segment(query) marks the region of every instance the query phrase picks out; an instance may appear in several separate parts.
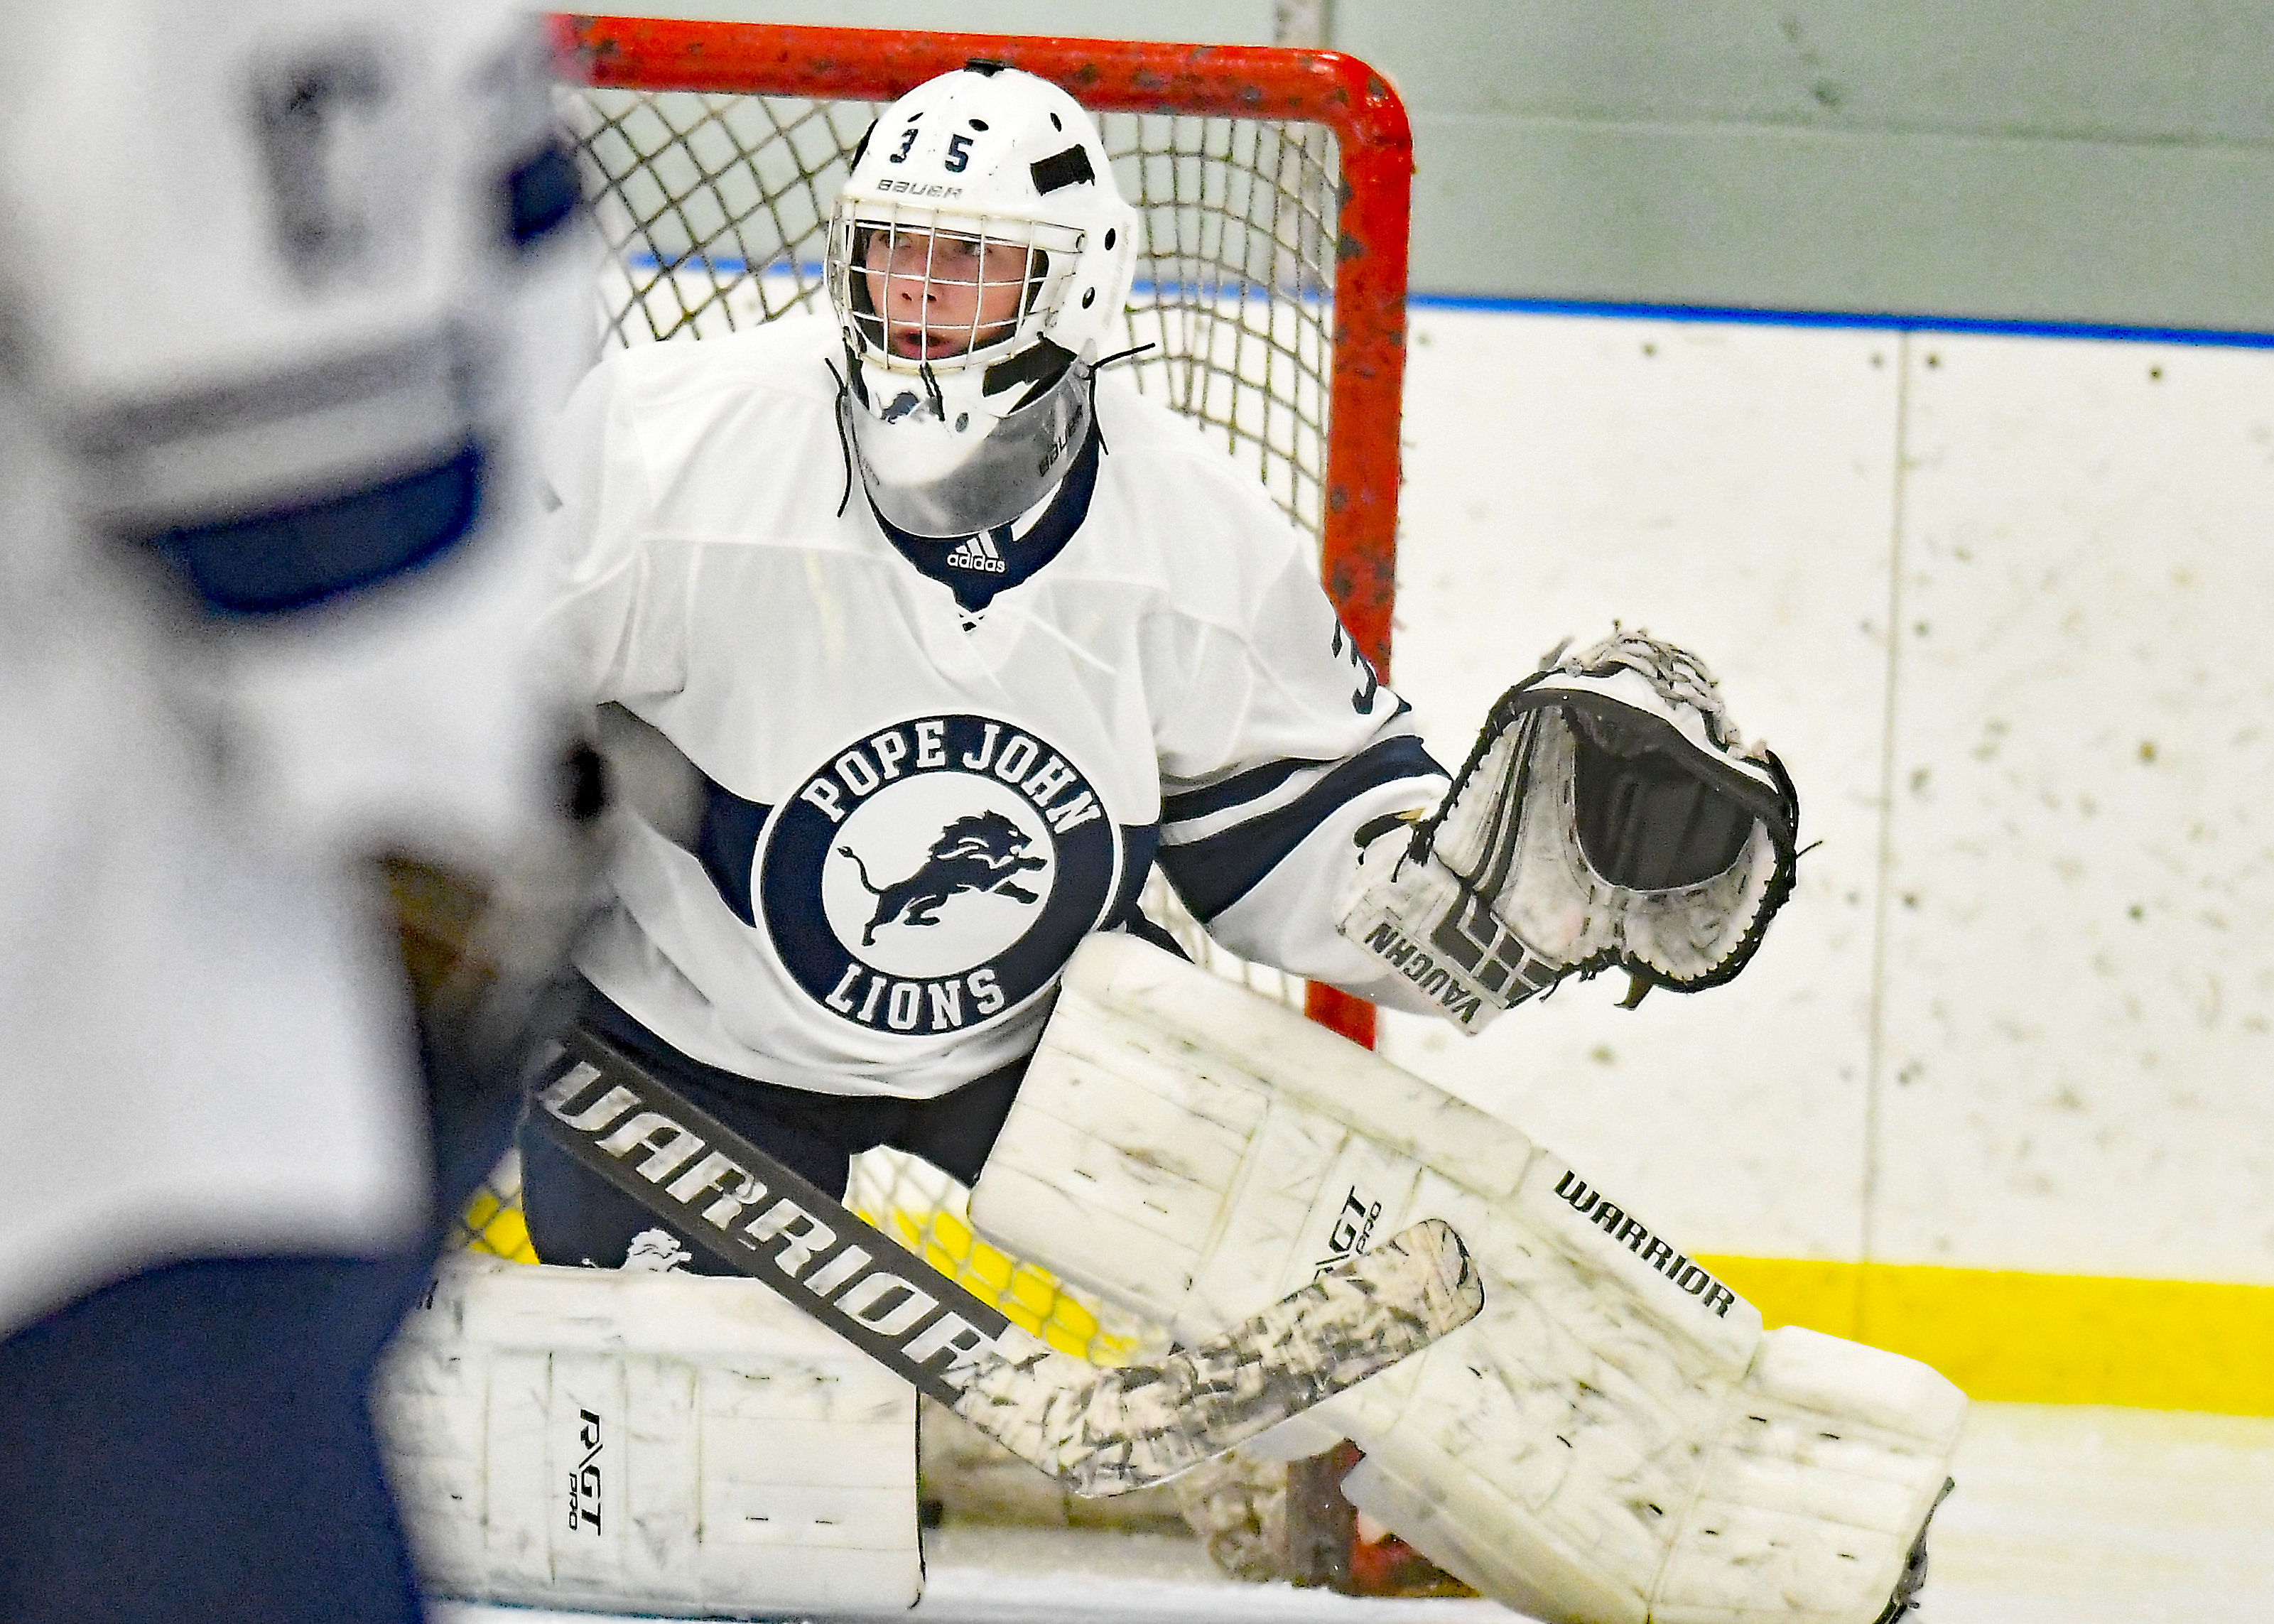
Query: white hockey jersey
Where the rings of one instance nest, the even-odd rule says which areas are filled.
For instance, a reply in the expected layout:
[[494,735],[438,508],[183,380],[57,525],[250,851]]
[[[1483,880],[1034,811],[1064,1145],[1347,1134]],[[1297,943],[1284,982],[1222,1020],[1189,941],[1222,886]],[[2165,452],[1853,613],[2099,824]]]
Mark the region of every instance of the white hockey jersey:
[[430,1221],[432,1195],[407,1002],[364,860],[384,846],[473,864],[507,853],[548,815],[560,702],[529,680],[528,637],[546,575],[524,524],[514,539],[497,403],[541,387],[516,359],[513,326],[543,305],[531,270],[580,295],[583,273],[538,245],[575,202],[574,177],[550,127],[546,61],[531,20],[478,4],[90,0],[10,11],[15,73],[0,91],[0,1334],[87,1288],[172,1257],[373,1251],[399,1244]]
[[[700,773],[700,826],[677,841],[636,820],[618,859],[617,905],[579,961],[598,988],[686,1055],[741,1075],[824,1092],[930,1097],[989,1072],[1033,1048],[1063,964],[1085,934],[1126,920],[1156,857],[1197,916],[1236,952],[1401,1004],[1406,987],[1337,934],[1330,910],[1365,826],[1432,805],[1444,786],[1397,699],[1354,650],[1316,581],[1313,551],[1256,482],[1186,422],[1109,373],[1096,388],[1102,452],[1082,463],[1034,532],[943,543],[930,574],[896,549],[848,471],[834,416],[836,334],[826,320],[795,316],[729,339],[641,348],[611,359],[581,386],[547,458],[569,585],[549,625],[585,694],[622,705],[661,732]],[[974,613],[946,583],[961,568],[1015,580]],[[1018,552],[1056,546],[1039,569]]]

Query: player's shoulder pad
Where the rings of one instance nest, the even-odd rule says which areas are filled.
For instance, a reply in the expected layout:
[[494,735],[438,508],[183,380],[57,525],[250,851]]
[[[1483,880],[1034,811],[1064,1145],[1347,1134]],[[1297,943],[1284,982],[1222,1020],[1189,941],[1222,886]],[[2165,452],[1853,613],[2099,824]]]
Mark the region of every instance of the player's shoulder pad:
[[1096,381],[1096,412],[1101,432],[1105,435],[1109,454],[1161,467],[1178,466],[1190,469],[1208,480],[1227,474],[1239,477],[1244,487],[1255,482],[1228,456],[1222,443],[1198,422],[1144,393],[1126,368],[1117,367],[1100,373]]
[[[1109,372],[1097,380],[1097,421],[1105,452],[1099,467],[1098,500],[1126,517],[1160,559],[1171,582],[1213,582],[1213,596],[1232,574],[1250,578],[1258,590],[1306,548],[1306,539],[1249,466],[1239,462],[1201,425],[1141,393],[1127,375]],[[1133,555],[1118,545],[1122,561]]]
[[603,362],[616,391],[646,407],[719,395],[772,394],[827,404],[834,399],[837,387],[828,366],[835,348],[835,327],[825,319],[800,312],[735,333],[694,341],[679,340],[638,344],[618,352]]

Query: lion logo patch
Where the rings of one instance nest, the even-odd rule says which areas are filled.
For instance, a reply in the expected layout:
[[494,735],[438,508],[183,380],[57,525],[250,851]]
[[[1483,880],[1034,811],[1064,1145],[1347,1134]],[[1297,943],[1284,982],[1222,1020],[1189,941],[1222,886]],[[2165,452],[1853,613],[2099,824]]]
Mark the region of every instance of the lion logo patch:
[[973,891],[1004,896],[1028,905],[1041,901],[1040,895],[1014,883],[1020,871],[1045,868],[1048,859],[1028,854],[1032,841],[1009,817],[992,810],[960,819],[945,830],[928,852],[923,865],[907,878],[884,887],[875,886],[858,853],[849,846],[840,848],[840,854],[853,858],[862,884],[877,895],[877,908],[862,931],[862,945],[873,945],[878,927],[892,923],[923,928],[938,924],[938,909],[959,892]]
[[810,775],[772,815],[756,857],[758,913],[786,970],[832,1016],[877,1031],[927,1034],[967,1030],[1016,1010],[1048,987],[1080,939],[1106,919],[1122,883],[1122,833],[1081,770],[1033,732],[977,716],[939,716],[908,722],[864,738]]

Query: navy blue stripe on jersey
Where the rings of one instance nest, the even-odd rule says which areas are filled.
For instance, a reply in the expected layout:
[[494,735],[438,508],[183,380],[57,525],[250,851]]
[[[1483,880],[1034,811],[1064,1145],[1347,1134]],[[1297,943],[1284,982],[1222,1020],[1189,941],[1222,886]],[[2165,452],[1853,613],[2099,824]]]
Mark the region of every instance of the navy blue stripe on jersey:
[[1120,825],[1124,866],[1117,894],[1105,915],[1103,930],[1127,927],[1144,919],[1137,902],[1153,866],[1158,846],[1158,827]]
[[1340,807],[1370,789],[1401,779],[1444,775],[1444,770],[1429,756],[1418,735],[1401,734],[1379,741],[1318,779],[1296,800],[1201,839],[1163,847],[1158,861],[1194,916],[1204,923],[1238,901]]
[[1059,554],[1086,519],[1093,495],[1103,440],[1094,423],[1088,439],[1046,510],[1024,537],[1013,538],[1007,525],[986,533],[986,547],[978,546],[980,537],[939,539],[915,536],[895,527],[877,512],[877,521],[888,540],[919,571],[949,587],[964,611],[975,613],[986,607],[994,596],[1028,579]]
[[705,801],[695,852],[726,905],[743,924],[756,928],[752,889],[756,847],[772,808],[740,797],[705,777]]
[[1118,927],[1126,933],[1190,963],[1191,957],[1175,936],[1139,910],[1132,909]]
[[1121,930],[1189,962],[1190,956],[1174,936],[1142,912],[1138,901],[1151,872],[1158,845],[1156,827],[1122,826],[1126,864],[1118,891],[1103,929]]
[[138,538],[174,565],[214,613],[234,615],[267,615],[303,609],[415,570],[448,550],[474,527],[480,511],[486,462],[479,445],[470,441],[437,464],[375,485],[268,512],[174,529]]
[[1211,785],[1163,797],[1162,823],[1172,825],[1209,816],[1270,794],[1298,772],[1331,766],[1331,762],[1288,757],[1243,771]]
[[514,247],[526,252],[569,219],[582,199],[574,159],[564,145],[556,140],[512,171],[505,179],[508,209],[508,234]]
[[[1299,774],[1332,768],[1334,761],[1284,757],[1232,775],[1217,782],[1168,794],[1163,801],[1162,823],[1168,827],[1209,817],[1247,803],[1265,800]],[[1393,721],[1411,710],[1411,705],[1401,698],[1388,720]]]

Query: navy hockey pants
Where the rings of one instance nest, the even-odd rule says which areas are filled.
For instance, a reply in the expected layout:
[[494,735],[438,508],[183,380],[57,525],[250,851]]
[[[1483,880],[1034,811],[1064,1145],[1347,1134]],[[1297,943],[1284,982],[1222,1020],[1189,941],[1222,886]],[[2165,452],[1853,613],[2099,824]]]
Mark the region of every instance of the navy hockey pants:
[[427,1259],[271,1259],[189,1260],[147,1271],[88,1294],[0,1344],[0,1619],[16,1624],[113,1619],[144,1624],[214,1620],[289,1624],[315,1620],[394,1624],[421,1617],[408,1557],[365,1407],[365,1387],[380,1350],[425,1279]]
[[[596,991],[591,991],[583,1022],[625,1049],[664,1082],[829,1194],[843,1194],[852,1157],[879,1145],[919,1155],[968,1184],[975,1181],[1013,1102],[1027,1065],[1024,1059],[931,1101],[910,1101],[878,1096],[839,1096],[764,1083],[692,1060],[680,1053]],[[535,1126],[523,1126],[521,1136],[524,1207],[532,1244],[544,1262],[621,1267],[635,1236],[659,1229],[675,1235],[692,1257],[682,1265],[694,1273],[728,1274],[671,1225],[578,1164]]]
[[[424,1617],[403,1535],[385,1478],[366,1402],[374,1365],[395,1328],[424,1289],[445,1228],[439,1219],[425,1243],[391,1258],[195,1258],[147,1270],[90,1292],[0,1342],[0,1624],[411,1624]],[[441,1214],[455,1214],[509,1143],[520,1101],[511,1074],[477,1075],[426,1054]]]

